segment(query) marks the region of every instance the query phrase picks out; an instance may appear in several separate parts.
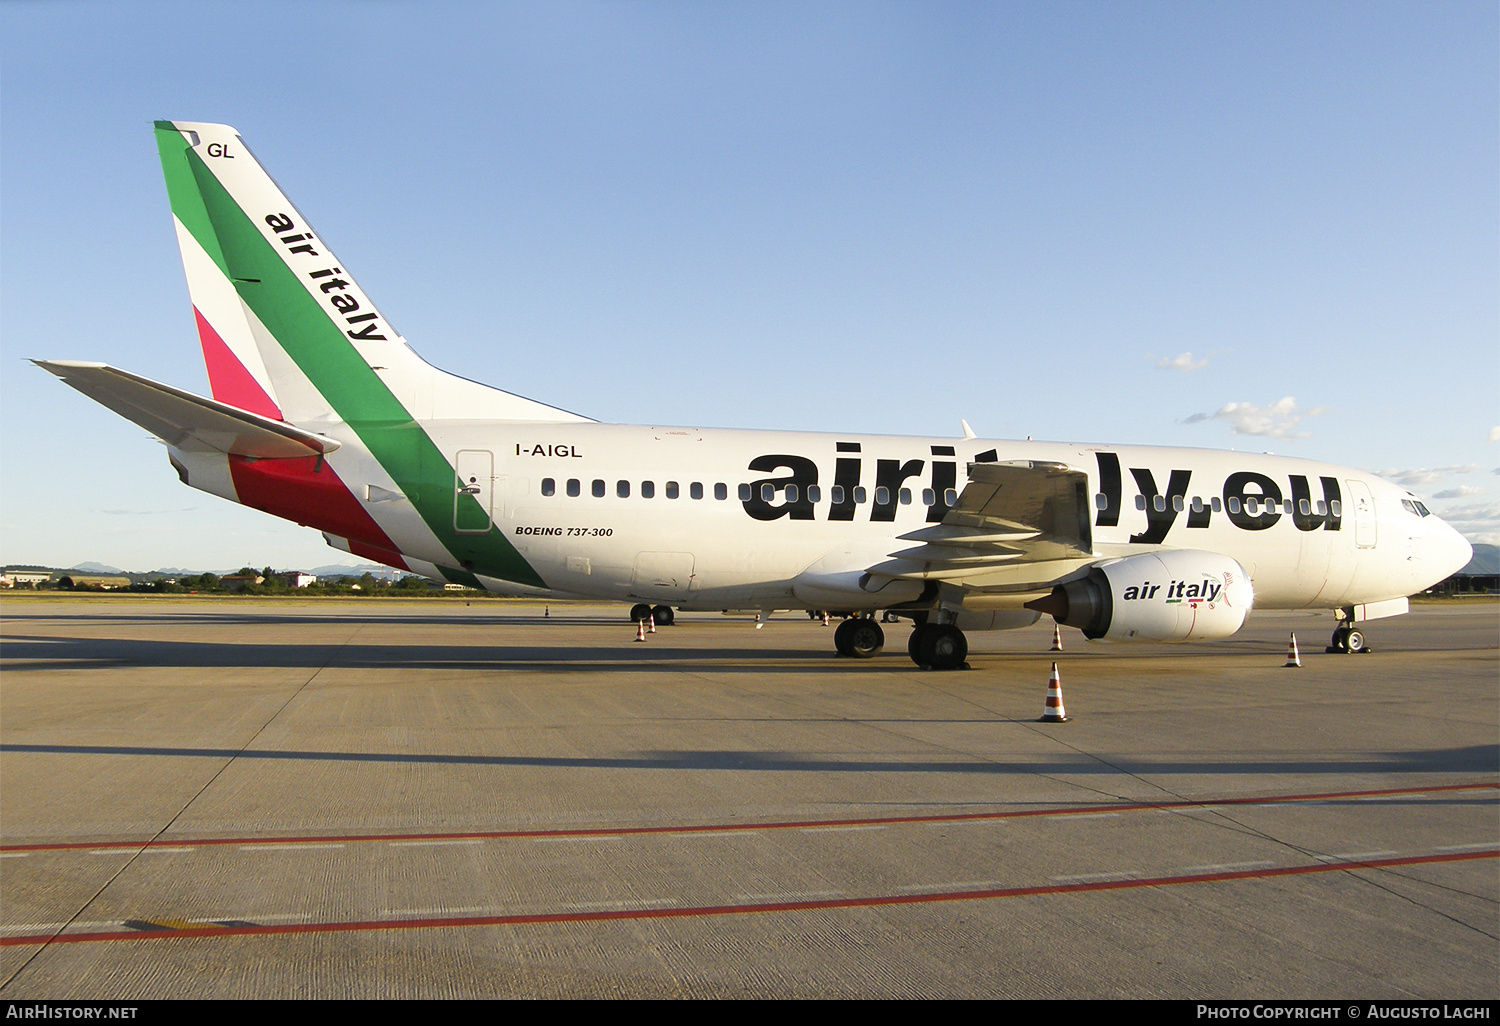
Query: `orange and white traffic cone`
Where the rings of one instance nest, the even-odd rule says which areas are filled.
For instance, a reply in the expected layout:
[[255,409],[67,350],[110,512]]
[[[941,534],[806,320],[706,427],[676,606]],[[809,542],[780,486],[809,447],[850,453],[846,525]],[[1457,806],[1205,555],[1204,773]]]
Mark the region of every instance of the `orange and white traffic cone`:
[[656,633],[656,627],[654,621],[654,614],[649,614],[646,621],[647,629],[647,633],[653,634]]
[[1292,632],[1290,636],[1286,663],[1284,664],[1284,668],[1298,667],[1302,666],[1294,632]]
[[1053,722],[1057,723],[1066,722],[1071,719],[1066,713],[1061,693],[1060,678],[1057,664],[1053,662],[1052,666],[1047,696],[1043,715],[1039,718],[1039,722]]
[[1060,626],[1055,622],[1054,625],[1054,635],[1050,652],[1063,652],[1060,634]]
[[634,640],[637,642],[646,642],[646,636],[645,621],[637,621],[638,627],[637,636]]
[[829,626],[829,617],[827,612],[823,611],[821,615],[821,625],[825,627]]

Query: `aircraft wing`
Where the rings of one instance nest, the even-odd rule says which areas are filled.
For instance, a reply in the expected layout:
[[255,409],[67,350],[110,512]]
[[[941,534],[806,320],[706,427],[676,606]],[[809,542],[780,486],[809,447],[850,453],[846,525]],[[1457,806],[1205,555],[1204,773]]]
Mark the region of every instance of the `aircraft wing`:
[[869,568],[871,576],[940,581],[975,589],[1011,590],[1045,585],[1074,569],[1098,560],[1092,549],[1088,477],[1085,472],[1059,463],[1021,461],[1012,463],[974,464],[969,469],[969,482],[941,522],[900,536],[914,545],[890,553],[889,559]]
[[323,455],[340,447],[336,440],[99,363],[34,360],[37,365],[61,378],[64,382],[176,448],[191,452],[218,452],[252,458],[271,459]]

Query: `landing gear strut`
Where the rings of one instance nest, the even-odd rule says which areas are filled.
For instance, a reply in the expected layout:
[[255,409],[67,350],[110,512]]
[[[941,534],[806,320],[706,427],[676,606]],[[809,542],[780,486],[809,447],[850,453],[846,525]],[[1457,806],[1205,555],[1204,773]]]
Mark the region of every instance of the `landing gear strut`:
[[855,617],[842,621],[835,631],[834,638],[835,647],[840,656],[856,658],[872,658],[882,650],[884,643],[884,631],[873,618]]

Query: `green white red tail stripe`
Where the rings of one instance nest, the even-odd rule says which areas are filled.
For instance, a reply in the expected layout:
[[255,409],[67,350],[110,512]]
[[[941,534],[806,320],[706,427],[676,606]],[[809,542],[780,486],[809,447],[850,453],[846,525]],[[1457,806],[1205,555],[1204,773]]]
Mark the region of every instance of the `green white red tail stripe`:
[[[445,576],[474,584],[475,574],[538,587],[545,583],[495,526],[486,533],[458,533],[454,524],[488,516],[469,495],[455,495],[454,467],[419,422],[431,417],[435,392],[451,407],[455,398],[473,400],[449,416],[512,414],[509,419],[577,421],[582,418],[445,375],[416,357],[228,126],[157,122],[157,139],[215,399],[337,436],[346,445],[326,461],[242,461],[230,467],[241,501],[348,539],[388,562],[399,552],[432,553]],[[338,479],[341,473],[398,493],[409,501],[373,510]]]

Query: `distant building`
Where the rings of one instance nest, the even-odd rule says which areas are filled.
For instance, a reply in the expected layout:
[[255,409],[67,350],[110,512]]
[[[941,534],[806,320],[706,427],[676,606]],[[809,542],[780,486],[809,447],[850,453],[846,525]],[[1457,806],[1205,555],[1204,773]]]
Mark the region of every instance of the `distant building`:
[[279,573],[277,576],[283,580],[289,588],[305,588],[317,582],[317,577],[313,574],[297,571]]
[[264,577],[260,575],[251,575],[238,574],[234,575],[227,575],[219,579],[222,587],[231,590],[241,590],[251,585],[258,585],[264,583]]
[[6,588],[23,587],[29,587],[33,588],[50,580],[52,575],[47,572],[15,571],[0,572],[0,587]]

